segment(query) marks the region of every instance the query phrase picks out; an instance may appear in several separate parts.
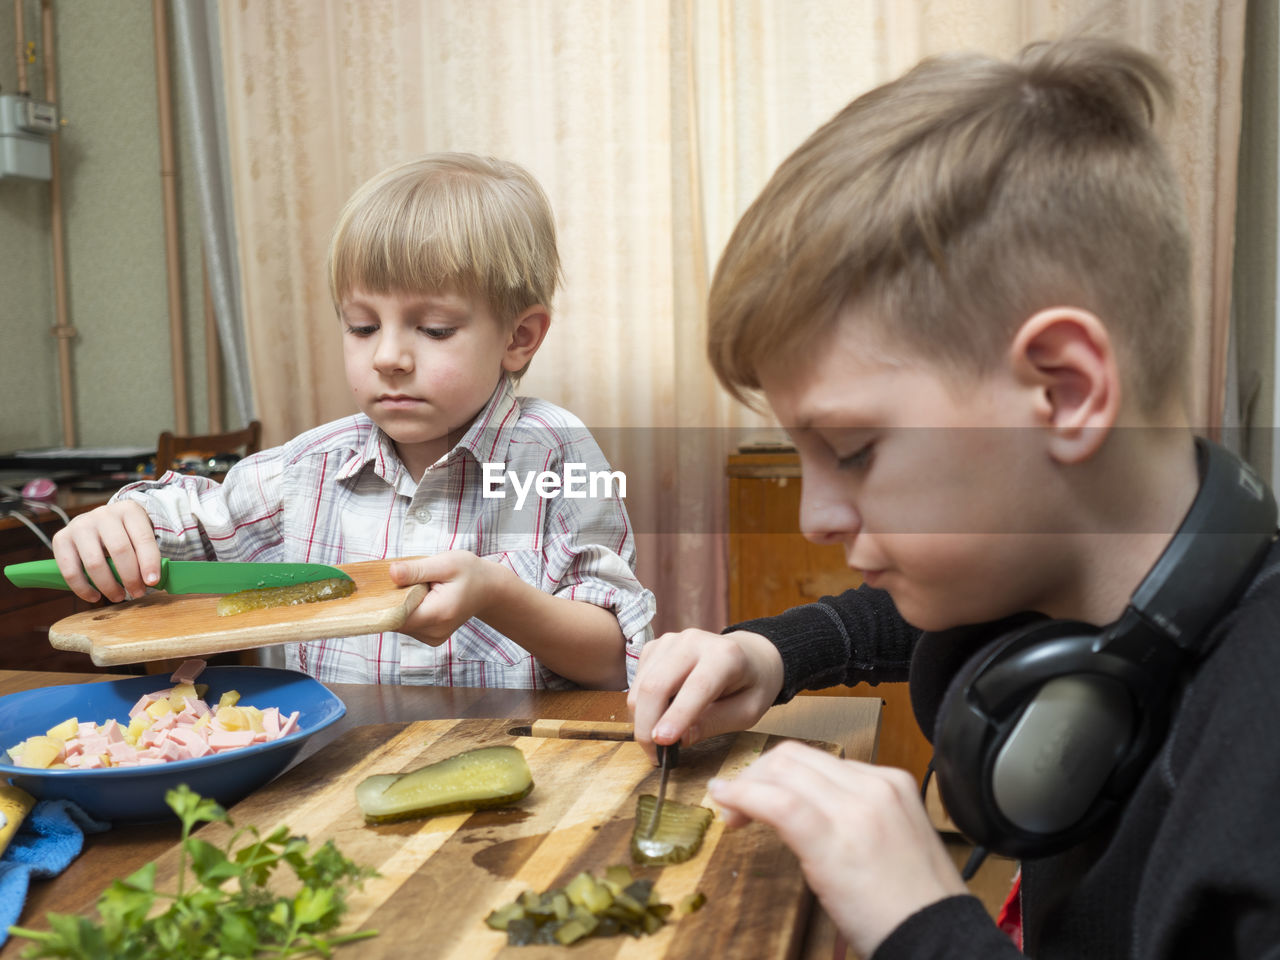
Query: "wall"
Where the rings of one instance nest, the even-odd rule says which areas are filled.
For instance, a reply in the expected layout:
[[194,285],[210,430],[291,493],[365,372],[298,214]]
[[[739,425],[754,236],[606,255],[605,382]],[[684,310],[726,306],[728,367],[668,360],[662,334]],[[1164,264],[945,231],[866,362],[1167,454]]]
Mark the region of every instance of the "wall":
[[[101,3],[91,0],[58,0],[55,5],[59,102],[65,120],[61,146],[70,321],[79,332],[72,351],[78,446],[153,444],[160,431],[174,426],[152,6],[140,1]],[[62,445],[54,318],[48,183],[7,177],[0,180],[0,332],[0,451]],[[190,410],[194,429],[207,425],[200,249],[194,192],[181,173],[187,168],[184,117],[175,79],[173,95],[177,135]],[[0,88],[16,91],[15,34],[12,0],[0,2]],[[24,0],[27,39],[36,41],[37,62],[27,68],[32,95],[43,93],[39,2]]]

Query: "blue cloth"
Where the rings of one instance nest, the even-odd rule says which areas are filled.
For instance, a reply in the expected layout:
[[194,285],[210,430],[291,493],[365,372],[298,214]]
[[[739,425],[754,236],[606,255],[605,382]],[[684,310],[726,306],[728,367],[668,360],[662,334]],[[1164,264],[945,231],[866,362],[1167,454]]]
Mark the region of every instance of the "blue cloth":
[[12,839],[0,860],[0,946],[7,942],[9,926],[19,922],[31,878],[48,878],[61,874],[82,851],[85,832],[96,833],[108,829],[110,825],[92,818],[70,800],[45,800],[37,802]]

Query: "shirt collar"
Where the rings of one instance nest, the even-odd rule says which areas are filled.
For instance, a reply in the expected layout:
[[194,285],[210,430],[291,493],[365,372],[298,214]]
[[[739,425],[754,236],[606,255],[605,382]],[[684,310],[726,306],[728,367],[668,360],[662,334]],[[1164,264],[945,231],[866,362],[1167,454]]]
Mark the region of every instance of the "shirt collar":
[[400,476],[405,470],[396,452],[391,438],[374,423],[362,414],[361,419],[365,420],[369,427],[368,433],[360,447],[356,451],[340,468],[336,479],[345,480],[355,477],[367,466],[371,467],[374,473],[390,485],[396,487]]
[[489,400],[445,460],[449,460],[466,450],[478,462],[503,461],[519,416],[519,410],[512,381],[509,375],[504,372]]
[[[491,396],[460,440],[436,465],[443,465],[468,452],[477,462],[503,461],[519,416],[519,410],[511,377],[504,373]],[[390,485],[397,488],[402,475],[407,478],[408,474],[398,456],[391,438],[369,420],[371,429],[362,446],[340,469],[336,479],[344,480],[354,477],[367,465],[372,467],[374,473]]]

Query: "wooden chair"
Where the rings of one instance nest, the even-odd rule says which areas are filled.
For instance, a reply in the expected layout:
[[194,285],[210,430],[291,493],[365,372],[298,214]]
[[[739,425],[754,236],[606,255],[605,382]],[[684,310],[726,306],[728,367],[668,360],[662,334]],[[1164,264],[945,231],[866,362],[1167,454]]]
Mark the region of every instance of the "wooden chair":
[[[242,429],[223,433],[202,435],[177,435],[169,431],[162,432],[157,440],[156,474],[159,478],[166,470],[175,469],[180,457],[193,453],[206,457],[227,453],[241,452],[246,456],[261,450],[261,422],[254,420]],[[237,653],[222,654],[209,659],[210,663],[257,664],[256,651],[250,650]],[[180,660],[172,659],[146,662],[143,666],[148,674],[170,673],[180,665]]]
[[177,435],[169,431],[162,432],[158,438],[156,461],[156,477],[162,475],[166,470],[173,469],[179,457],[192,452],[205,456],[242,451],[245,456],[261,450],[261,423],[255,419],[242,429],[223,433],[202,435]]

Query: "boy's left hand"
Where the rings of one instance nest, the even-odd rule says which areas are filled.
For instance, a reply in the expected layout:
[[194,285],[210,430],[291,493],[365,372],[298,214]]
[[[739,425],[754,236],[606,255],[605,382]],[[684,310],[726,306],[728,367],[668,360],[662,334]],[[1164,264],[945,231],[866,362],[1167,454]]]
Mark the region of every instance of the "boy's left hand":
[[510,571],[469,551],[454,550],[432,556],[398,560],[389,566],[389,576],[396,585],[402,587],[417,583],[429,584],[429,591],[417,608],[412,611],[399,631],[435,647],[442,644],[467,620],[482,615],[486,605],[495,594],[495,579]]
[[922,806],[914,778],[903,770],[844,760],[794,742],[786,742],[768,751],[733,781],[712,780],[710,786],[712,799],[723,808],[728,827],[741,826],[753,820],[770,824],[799,858],[806,880],[859,957],[868,957],[903,920],[930,904],[967,890]]

